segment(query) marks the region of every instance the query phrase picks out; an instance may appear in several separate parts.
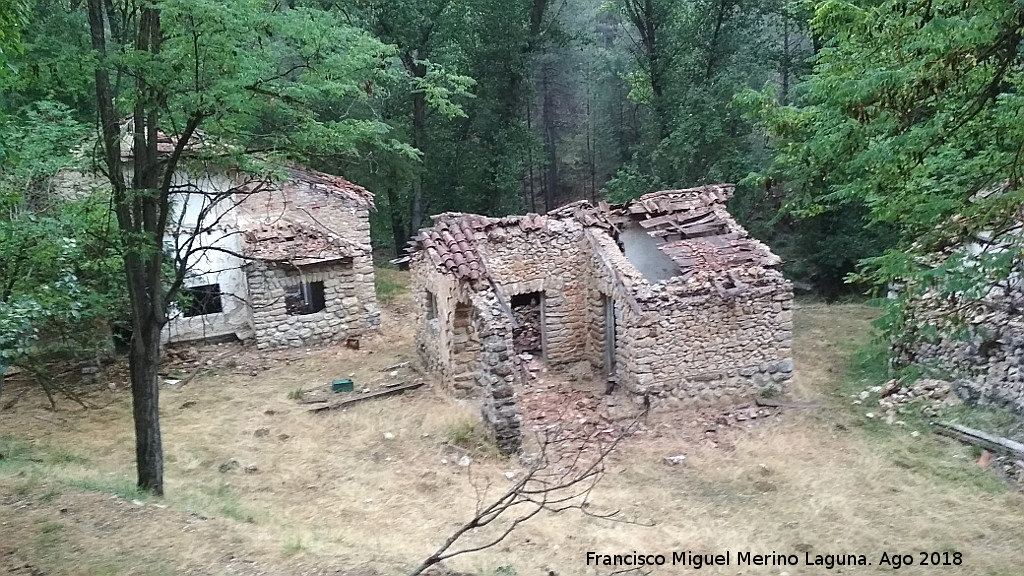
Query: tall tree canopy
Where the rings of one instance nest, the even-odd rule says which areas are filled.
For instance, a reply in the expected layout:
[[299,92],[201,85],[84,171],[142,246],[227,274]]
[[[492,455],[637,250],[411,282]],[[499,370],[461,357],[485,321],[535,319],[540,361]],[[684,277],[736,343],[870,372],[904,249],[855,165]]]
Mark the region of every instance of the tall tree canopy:
[[[895,234],[886,254],[865,259],[862,279],[882,284],[897,280],[938,282],[949,290],[961,290],[968,284],[983,287],[1007,275],[1020,249],[973,257],[969,267],[957,256],[936,267],[936,255],[969,240],[1003,233],[1020,218],[1022,163],[1024,159],[1024,98],[1021,94],[1024,71],[1021,37],[1024,32],[1024,4],[997,0],[966,2],[937,0],[860,3],[831,0],[817,4],[810,24],[822,44],[812,74],[799,86],[796,104],[782,107],[771,93],[747,95],[778,140],[772,177],[784,183],[789,210],[807,218],[826,213],[844,213],[862,221],[873,230]],[[1014,235],[1002,239],[1016,246],[1019,242]]]

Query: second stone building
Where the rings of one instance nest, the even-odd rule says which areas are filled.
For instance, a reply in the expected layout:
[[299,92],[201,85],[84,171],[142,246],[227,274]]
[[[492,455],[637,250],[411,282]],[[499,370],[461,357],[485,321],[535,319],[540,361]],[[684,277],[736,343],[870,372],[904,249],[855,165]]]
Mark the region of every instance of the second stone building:
[[416,299],[417,348],[423,360],[458,394],[482,399],[484,417],[503,450],[514,453],[520,447],[519,414],[515,396],[516,380],[524,374],[523,359],[539,356],[552,368],[585,362],[597,370],[610,389],[618,388],[639,402],[656,406],[697,406],[732,403],[783,387],[791,377],[792,288],[779,271],[781,261],[762,243],[751,237],[728,213],[725,206],[733,191],[730,184],[652,193],[621,206],[577,202],[545,214],[497,218],[457,213],[440,214],[414,241],[408,257]]

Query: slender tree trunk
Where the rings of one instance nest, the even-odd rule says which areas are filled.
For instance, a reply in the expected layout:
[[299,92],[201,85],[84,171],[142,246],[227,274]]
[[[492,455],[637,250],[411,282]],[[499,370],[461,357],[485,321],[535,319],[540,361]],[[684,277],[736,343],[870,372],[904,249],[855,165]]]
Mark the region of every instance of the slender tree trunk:
[[[534,168],[533,147],[531,144],[528,148],[529,182],[530,206],[531,212],[536,213],[536,200],[535,179]],[[528,132],[532,135],[532,102],[528,102],[526,107],[527,123]]]
[[427,165],[424,148],[425,138],[426,112],[426,104],[425,95],[418,90],[413,96],[413,147],[422,152],[423,164],[417,172],[413,184],[413,193],[410,212],[409,237],[415,234],[422,224],[424,215],[423,175]]
[[550,211],[555,208],[556,196],[559,182],[558,175],[558,159],[556,145],[556,134],[554,113],[555,101],[549,77],[549,68],[545,65],[542,72],[543,109],[542,113],[548,157],[547,176],[547,185],[545,191],[545,211]]
[[717,56],[719,39],[725,21],[727,9],[727,0],[720,0],[716,17],[715,24],[708,48],[707,53],[707,61],[705,73],[705,84],[710,83],[713,74]]
[[790,72],[790,22],[787,14],[783,12],[783,48],[781,62],[781,103],[784,105],[788,104],[789,96]]
[[158,372],[160,352],[160,323],[148,321],[134,331],[129,354],[129,366],[132,385],[133,411],[136,439],[136,455],[138,474],[138,486],[159,495],[163,495],[163,458],[161,432],[159,418],[159,395]]
[[407,235],[408,228],[402,220],[402,211],[399,206],[398,198],[393,188],[389,186],[386,188],[385,193],[388,200],[388,204],[393,240],[395,244],[395,254],[396,258],[402,256],[402,250],[411,236]]
[[[119,229],[127,241],[123,259],[132,313],[133,333],[129,351],[136,443],[138,486],[157,495],[163,495],[163,458],[159,420],[159,403],[158,374],[160,358],[160,335],[164,322],[162,238],[168,209],[167,190],[169,182],[161,186],[161,163],[157,156],[156,141],[158,116],[155,111],[162,103],[157,88],[140,84],[136,91],[135,127],[131,149],[134,165],[131,187],[126,184],[122,159],[121,128],[105,61],[107,52],[103,0],[87,0],[91,39],[99,60],[95,73],[97,104],[100,115],[104,159],[112,189],[112,198]],[[161,41],[159,11],[151,6],[140,11],[136,50],[158,54]],[[187,142],[196,126],[190,122],[191,128],[181,136]],[[176,156],[165,169],[171,171],[177,160]]]

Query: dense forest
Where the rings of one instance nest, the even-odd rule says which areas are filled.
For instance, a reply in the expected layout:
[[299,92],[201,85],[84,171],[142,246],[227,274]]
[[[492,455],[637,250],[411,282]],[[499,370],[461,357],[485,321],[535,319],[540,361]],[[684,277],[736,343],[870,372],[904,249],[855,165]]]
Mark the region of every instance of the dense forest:
[[[597,3],[578,0],[0,0],[0,366],[36,351],[42,341],[93,347],[102,325],[133,333],[133,366],[158,353],[158,331],[180,280],[158,249],[169,174],[181,150],[168,163],[156,155],[156,134],[211,137],[227,143],[215,161],[265,171],[285,159],[344,176],[377,194],[372,234],[382,262],[393,257],[431,214],[457,210],[495,215],[546,211],[576,199],[623,201],[654,190],[721,182],[739,184],[731,209],[742,222],[783,257],[796,287],[831,299],[914,278],[942,284],[952,290],[1009,274],[1019,249],[963,265],[954,258],[932,267],[925,262],[967,238],[1013,226],[1019,216],[1024,145],[1024,4],[1002,0],[609,0]],[[137,124],[132,178],[124,179],[117,120],[130,115]],[[62,174],[70,170],[105,175],[110,185],[71,195]],[[155,380],[155,372],[140,369],[133,381]]]

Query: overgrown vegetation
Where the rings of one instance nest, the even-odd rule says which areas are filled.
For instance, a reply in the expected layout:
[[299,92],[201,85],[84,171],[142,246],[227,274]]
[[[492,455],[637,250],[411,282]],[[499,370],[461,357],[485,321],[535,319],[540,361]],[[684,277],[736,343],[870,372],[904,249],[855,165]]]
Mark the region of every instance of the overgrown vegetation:
[[395,301],[396,298],[408,291],[408,275],[389,267],[377,267],[375,270],[375,287],[376,295],[379,301],[384,304],[389,304]]
[[839,383],[836,401],[854,416],[853,425],[871,437],[872,449],[876,450],[899,467],[928,478],[986,493],[1002,493],[1008,490],[1007,485],[991,471],[974,465],[980,453],[975,447],[958,443],[933,434],[931,425],[938,420],[957,423],[998,434],[1007,434],[1022,425],[1019,419],[1004,411],[963,404],[938,407],[938,415],[926,415],[920,409],[927,404],[920,402],[905,405],[895,422],[889,423],[877,416],[879,393],[872,393],[862,397],[864,391],[883,385],[892,378],[906,378],[908,385],[921,375],[913,373],[891,373],[888,367],[887,347],[881,340],[875,339],[860,345]]

